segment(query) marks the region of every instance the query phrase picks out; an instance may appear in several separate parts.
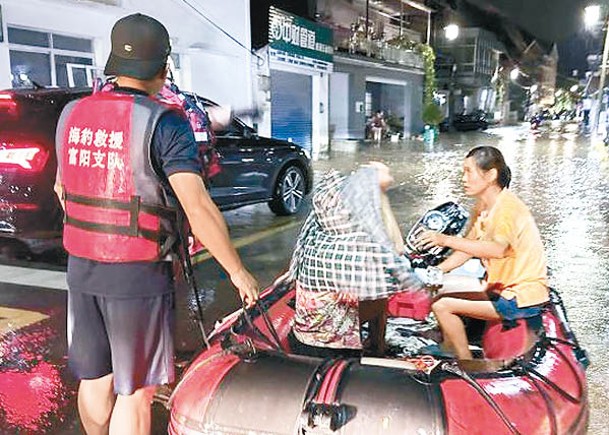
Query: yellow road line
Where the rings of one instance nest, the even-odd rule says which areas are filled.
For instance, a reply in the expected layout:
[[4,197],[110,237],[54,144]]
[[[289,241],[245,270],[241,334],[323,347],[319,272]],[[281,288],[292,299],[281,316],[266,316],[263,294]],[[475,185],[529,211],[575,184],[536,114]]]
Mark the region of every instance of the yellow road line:
[[[49,318],[49,316],[38,312],[28,310],[9,308],[0,306],[0,338],[10,332],[14,332],[20,329]],[[300,221],[291,221],[285,224],[276,226],[235,240],[233,243],[236,250],[294,227],[300,225]],[[212,257],[206,250],[193,257],[193,264],[201,263],[208,260]]]
[[[286,230],[292,228],[301,224],[301,221],[294,220],[285,224],[276,226],[235,240],[233,244],[237,250],[246,246]],[[198,264],[213,258],[206,249],[192,257],[192,264]]]
[[0,307],[0,337],[10,332],[14,332],[22,328],[49,318],[49,316],[38,312],[28,310]]

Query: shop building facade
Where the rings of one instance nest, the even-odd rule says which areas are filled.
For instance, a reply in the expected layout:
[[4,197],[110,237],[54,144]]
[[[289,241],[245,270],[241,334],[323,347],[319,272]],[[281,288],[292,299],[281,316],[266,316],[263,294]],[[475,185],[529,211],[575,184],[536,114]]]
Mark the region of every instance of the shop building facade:
[[370,2],[338,0],[318,0],[317,9],[321,21],[334,30],[334,71],[330,79],[330,129],[332,142],[336,144],[345,141],[361,141],[369,138],[369,123],[375,112],[382,111],[392,133],[403,138],[419,134],[424,127],[421,118],[423,98],[424,66],[422,57],[415,51],[399,44],[407,40],[411,47],[426,41],[428,37],[403,19],[408,16],[411,23],[418,23],[427,29],[431,10],[417,2],[404,2],[395,10],[386,5]]
[[332,31],[327,27],[271,6],[269,13],[269,44],[258,51],[259,57],[256,67],[258,80],[258,99],[264,109],[264,116],[257,128],[261,134],[287,140],[302,146],[314,159],[328,152],[329,138],[328,132],[329,78],[333,70]]
[[498,77],[500,66],[500,55],[506,51],[494,34],[481,28],[463,28],[456,39],[452,40],[447,39],[445,35],[437,35],[438,51],[441,55],[436,65],[439,92],[444,94],[452,114],[470,113],[476,110],[481,110],[491,114],[502,109],[497,107]]
[[[376,111],[383,111],[391,123],[392,133],[399,137],[407,137],[421,133],[423,126],[421,118],[423,97],[424,67],[422,58],[416,51],[396,47],[389,42],[403,37],[414,43],[425,42],[425,36],[400,21],[400,10],[390,11],[384,6],[371,4],[367,12],[367,2],[339,0],[329,1],[317,0],[314,6],[316,21],[270,7],[269,11],[268,28],[257,26],[258,33],[254,37],[260,44],[269,42],[257,52],[261,58],[254,67],[257,78],[258,100],[264,108],[264,117],[258,125],[259,133],[294,141],[310,151],[314,159],[332,150],[344,149],[345,144],[350,150],[368,138],[370,120]],[[420,8],[414,11],[420,15],[417,23],[427,26],[430,10],[416,2],[408,2]],[[362,35],[362,19],[369,24],[368,37]],[[268,38],[259,37],[268,31]],[[393,11],[393,18],[386,17]]]
[[115,20],[132,13],[139,12],[155,17],[167,27],[171,38],[173,71],[176,81],[181,88],[195,92],[222,104],[228,104],[238,107],[250,107],[253,103],[250,43],[250,13],[248,0],[226,0],[222,2],[207,1],[203,8],[200,2],[173,1],[153,2],[141,0],[0,0],[0,89],[32,86],[36,83],[42,86],[90,86],[94,77],[100,76],[110,51],[110,32]]
[[332,139],[336,141],[349,140],[361,140],[367,138],[367,124],[376,111],[383,111],[387,120],[395,120],[394,131],[404,137],[420,133],[423,127],[421,119],[424,75],[422,69],[384,62],[372,61],[365,58],[345,54],[335,56],[335,66],[330,85],[330,124],[332,132]]

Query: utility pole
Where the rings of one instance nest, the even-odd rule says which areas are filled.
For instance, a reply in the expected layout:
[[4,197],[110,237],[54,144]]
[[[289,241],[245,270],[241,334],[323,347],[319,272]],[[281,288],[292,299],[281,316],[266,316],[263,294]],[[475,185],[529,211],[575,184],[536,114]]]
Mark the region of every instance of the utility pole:
[[368,39],[369,31],[369,0],[366,0],[366,12],[365,25],[366,39]]
[[369,0],[366,0],[366,5],[365,32],[366,48],[366,52],[369,57],[371,53],[371,42],[369,34]]
[[598,130],[600,117],[600,113],[602,105],[604,93],[605,80],[607,64],[609,55],[609,27],[605,33],[605,38],[602,58],[601,65],[601,69],[599,83],[599,87],[597,95],[597,101],[596,108],[593,125],[593,134],[597,134]]

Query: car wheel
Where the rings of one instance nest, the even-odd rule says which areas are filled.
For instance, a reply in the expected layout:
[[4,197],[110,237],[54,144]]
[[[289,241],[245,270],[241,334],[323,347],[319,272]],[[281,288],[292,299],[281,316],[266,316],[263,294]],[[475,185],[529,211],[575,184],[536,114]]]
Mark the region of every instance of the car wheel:
[[302,170],[296,166],[288,166],[280,175],[275,186],[272,200],[268,204],[270,209],[276,214],[282,216],[293,215],[299,211],[304,201],[306,183]]

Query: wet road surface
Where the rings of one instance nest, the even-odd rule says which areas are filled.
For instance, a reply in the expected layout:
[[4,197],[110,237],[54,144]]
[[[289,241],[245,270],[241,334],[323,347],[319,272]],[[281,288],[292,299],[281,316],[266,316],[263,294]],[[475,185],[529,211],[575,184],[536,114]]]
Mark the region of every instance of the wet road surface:
[[[424,211],[448,200],[456,200],[465,205],[471,204],[462,194],[460,180],[462,159],[471,147],[483,144],[497,145],[502,151],[513,172],[512,188],[530,206],[540,228],[547,251],[552,285],[560,291],[567,307],[572,326],[583,346],[591,353],[592,365],[588,371],[591,417],[589,434],[609,434],[609,416],[606,411],[609,406],[609,309],[609,231],[606,226],[609,221],[609,155],[605,146],[593,144],[586,138],[562,137],[532,140],[524,129],[506,128],[488,132],[457,135],[443,135],[434,147],[418,142],[384,144],[379,148],[366,148],[355,154],[338,154],[314,164],[317,173],[333,168],[348,172],[367,160],[381,160],[390,166],[396,182],[390,196],[398,222],[405,233]],[[9,279],[6,269],[0,269],[0,281],[13,283],[0,283],[0,365],[2,371],[14,373],[10,392],[0,385],[0,408],[15,401],[25,386],[39,393],[35,406],[22,406],[25,412],[9,414],[0,410],[0,433],[16,433],[18,425],[7,426],[7,422],[20,422],[22,428],[34,433],[79,433],[74,400],[74,383],[65,367],[65,293],[54,274],[61,273],[63,265],[17,263],[32,268],[29,273],[21,271]],[[247,267],[253,271],[263,287],[287,268],[290,253],[304,212],[295,218],[278,218],[271,214],[264,204],[225,213],[232,236]],[[239,301],[225,275],[213,260],[200,255],[196,274],[205,311],[205,324],[208,330],[216,320],[238,307]],[[179,292],[177,344],[179,361],[186,361],[201,346],[200,335],[194,319],[194,299],[187,289],[181,288]],[[154,413],[155,433],[163,433],[167,413],[157,404]],[[52,269],[40,277],[35,276],[41,268]],[[37,421],[28,421],[27,416],[42,415]],[[16,265],[6,260],[0,263]]]

